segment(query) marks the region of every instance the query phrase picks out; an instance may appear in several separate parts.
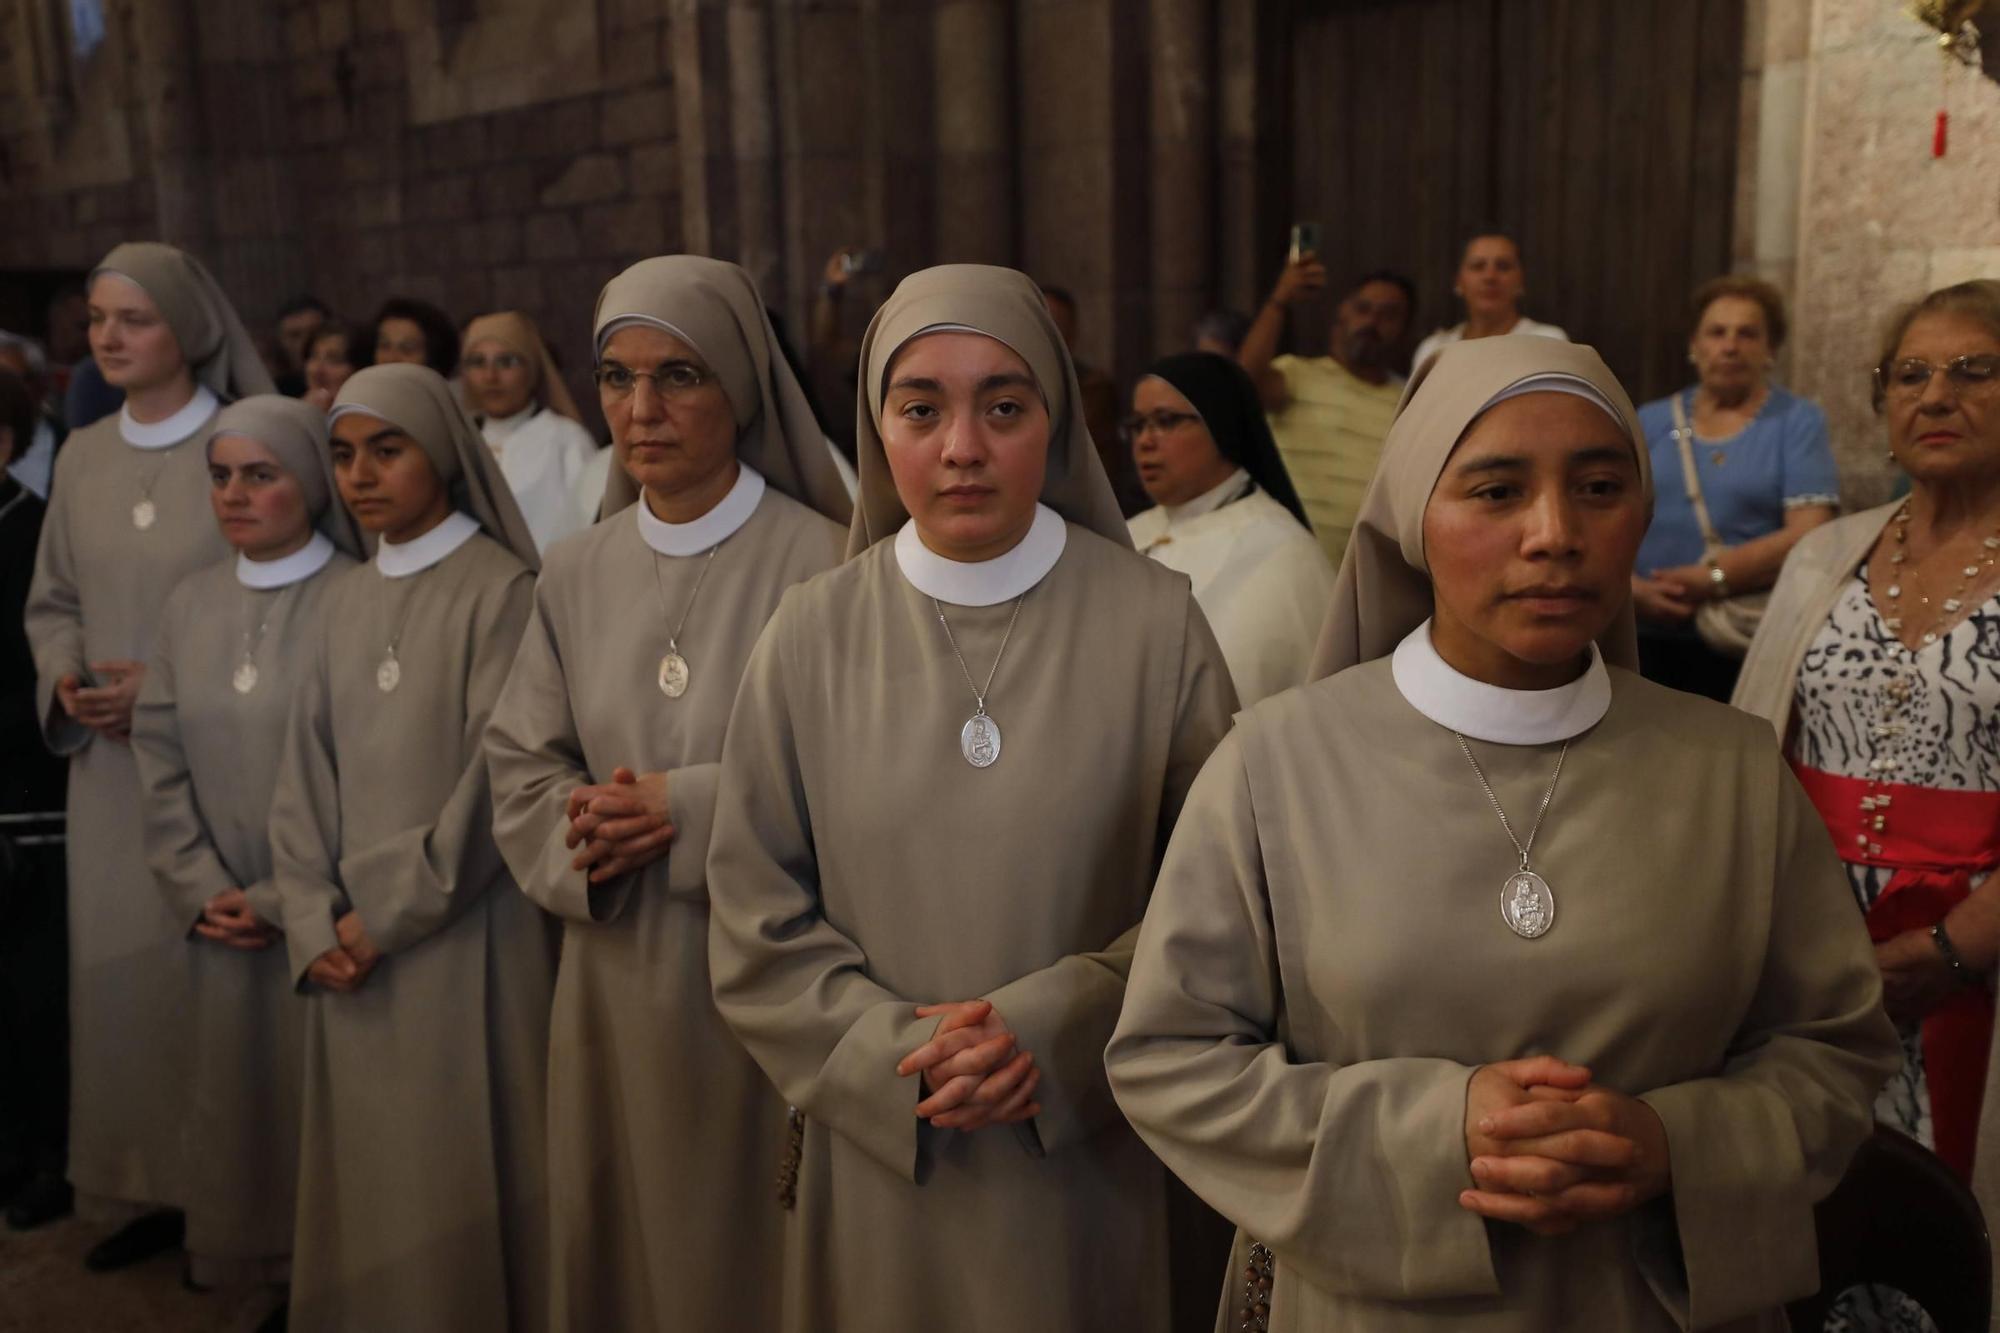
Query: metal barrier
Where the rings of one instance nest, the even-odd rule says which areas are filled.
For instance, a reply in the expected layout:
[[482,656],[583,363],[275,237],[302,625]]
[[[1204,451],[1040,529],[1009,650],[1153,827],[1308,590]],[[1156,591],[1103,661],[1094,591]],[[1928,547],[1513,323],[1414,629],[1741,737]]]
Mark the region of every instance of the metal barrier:
[[[14,814],[0,814],[0,836],[17,847],[57,846],[66,844],[66,813],[60,810]],[[15,829],[25,830],[16,834]]]

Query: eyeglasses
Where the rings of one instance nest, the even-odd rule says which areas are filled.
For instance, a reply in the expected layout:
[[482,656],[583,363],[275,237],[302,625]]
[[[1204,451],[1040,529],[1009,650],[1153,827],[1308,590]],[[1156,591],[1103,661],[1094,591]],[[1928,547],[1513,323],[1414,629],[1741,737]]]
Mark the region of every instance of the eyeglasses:
[[656,393],[664,400],[670,401],[690,393],[713,380],[715,376],[703,367],[684,360],[667,361],[650,372],[642,372],[611,362],[600,363],[593,373],[603,395],[614,400],[621,400],[631,395],[641,377],[650,381]]
[[1955,395],[1972,395],[1991,390],[2000,379],[2000,354],[1963,355],[1939,367],[1920,358],[1908,358],[1877,367],[1875,373],[1876,383],[1884,394],[1892,398],[1907,399],[1918,397],[1926,391],[1934,375],[1941,371]]
[[1150,428],[1155,434],[1167,434],[1190,422],[1195,422],[1201,419],[1198,414],[1161,410],[1148,414],[1135,414],[1124,419],[1119,426],[1120,438],[1129,444],[1136,441],[1143,432]]
[[461,369],[466,373],[482,372],[490,368],[503,373],[514,371],[524,367],[527,363],[525,358],[513,352],[502,352],[489,357],[482,354],[470,354],[461,359]]

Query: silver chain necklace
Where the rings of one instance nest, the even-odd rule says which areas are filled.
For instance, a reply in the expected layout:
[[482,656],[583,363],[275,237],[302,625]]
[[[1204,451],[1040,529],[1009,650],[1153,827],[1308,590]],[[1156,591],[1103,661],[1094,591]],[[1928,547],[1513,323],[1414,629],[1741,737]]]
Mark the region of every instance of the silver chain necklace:
[[1000,756],[1002,738],[997,722],[986,712],[986,701],[1025,600],[1025,592],[1018,597],[992,668],[989,672],[984,688],[975,683],[937,598],[932,598],[939,620],[976,702],[976,711],[963,725],[960,736],[960,751],[967,763],[976,768],[990,767]]
[[140,497],[131,508],[131,520],[134,528],[140,531],[146,531],[153,527],[158,517],[158,509],[152,495],[176,450],[172,447],[160,451],[163,456],[150,470],[140,486]]
[[243,618],[246,624],[241,655],[231,677],[232,688],[240,695],[247,695],[255,690],[261,676],[255,658],[272,618],[295,584],[282,589],[272,598],[263,618],[253,632],[246,627],[251,610],[249,593],[245,592],[245,613]]
[[1471,766],[1520,859],[1518,868],[1504,883],[1500,898],[1501,915],[1507,926],[1522,938],[1535,939],[1547,933],[1553,926],[1556,908],[1555,898],[1548,883],[1530,867],[1530,852],[1554,796],[1570,743],[1565,740],[1559,753],[1555,770],[1525,844],[1516,835],[1506,813],[1462,734],[1453,731],[1459,747]]
[[402,671],[398,651],[400,640],[415,600],[414,582],[430,571],[431,566],[397,580],[407,585],[393,629],[387,640],[384,655],[378,663],[375,677],[378,690],[384,694],[393,693],[401,683]]
[[[668,652],[660,659],[657,675],[658,688],[668,698],[679,698],[687,691],[691,677],[689,664],[678,648],[677,641],[698,598],[703,582],[721,543],[719,542],[708,551],[689,597],[669,637]],[[660,556],[654,551],[653,560],[656,588],[664,616],[670,614],[659,572]]]

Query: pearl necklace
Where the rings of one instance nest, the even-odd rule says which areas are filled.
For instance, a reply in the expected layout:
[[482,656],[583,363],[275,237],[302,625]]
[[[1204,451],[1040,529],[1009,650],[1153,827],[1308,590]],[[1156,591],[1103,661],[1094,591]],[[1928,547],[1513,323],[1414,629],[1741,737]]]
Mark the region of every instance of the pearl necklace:
[[[1995,533],[1984,538],[1981,558],[1975,563],[1966,564],[1960,569],[1958,582],[1950,594],[1939,601],[1937,612],[1921,636],[1921,645],[1928,646],[1936,642],[1946,623],[1964,607],[1967,593],[1975,579],[1992,571],[2000,557],[2000,525],[1996,525]],[[1910,520],[1910,507],[1906,502],[1891,521],[1894,525],[1895,550],[1889,556],[1891,566],[1890,583],[1884,590],[1889,602],[1885,625],[1899,637],[1903,626],[1903,568],[1907,559],[1907,527]],[[1919,595],[1919,605],[1930,607],[1930,598]]]

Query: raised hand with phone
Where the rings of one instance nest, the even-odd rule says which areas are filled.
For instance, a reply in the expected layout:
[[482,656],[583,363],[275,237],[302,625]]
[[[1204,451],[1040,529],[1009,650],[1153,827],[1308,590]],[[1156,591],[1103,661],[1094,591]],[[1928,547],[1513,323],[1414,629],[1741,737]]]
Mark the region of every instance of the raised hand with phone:
[[1329,275],[1319,257],[1321,229],[1317,222],[1300,221],[1292,224],[1286,260],[1267,299],[1258,312],[1239,350],[1238,360],[1256,384],[1267,410],[1282,410],[1291,397],[1284,375],[1272,366],[1284,335],[1290,309],[1303,300],[1319,297],[1325,292]]

